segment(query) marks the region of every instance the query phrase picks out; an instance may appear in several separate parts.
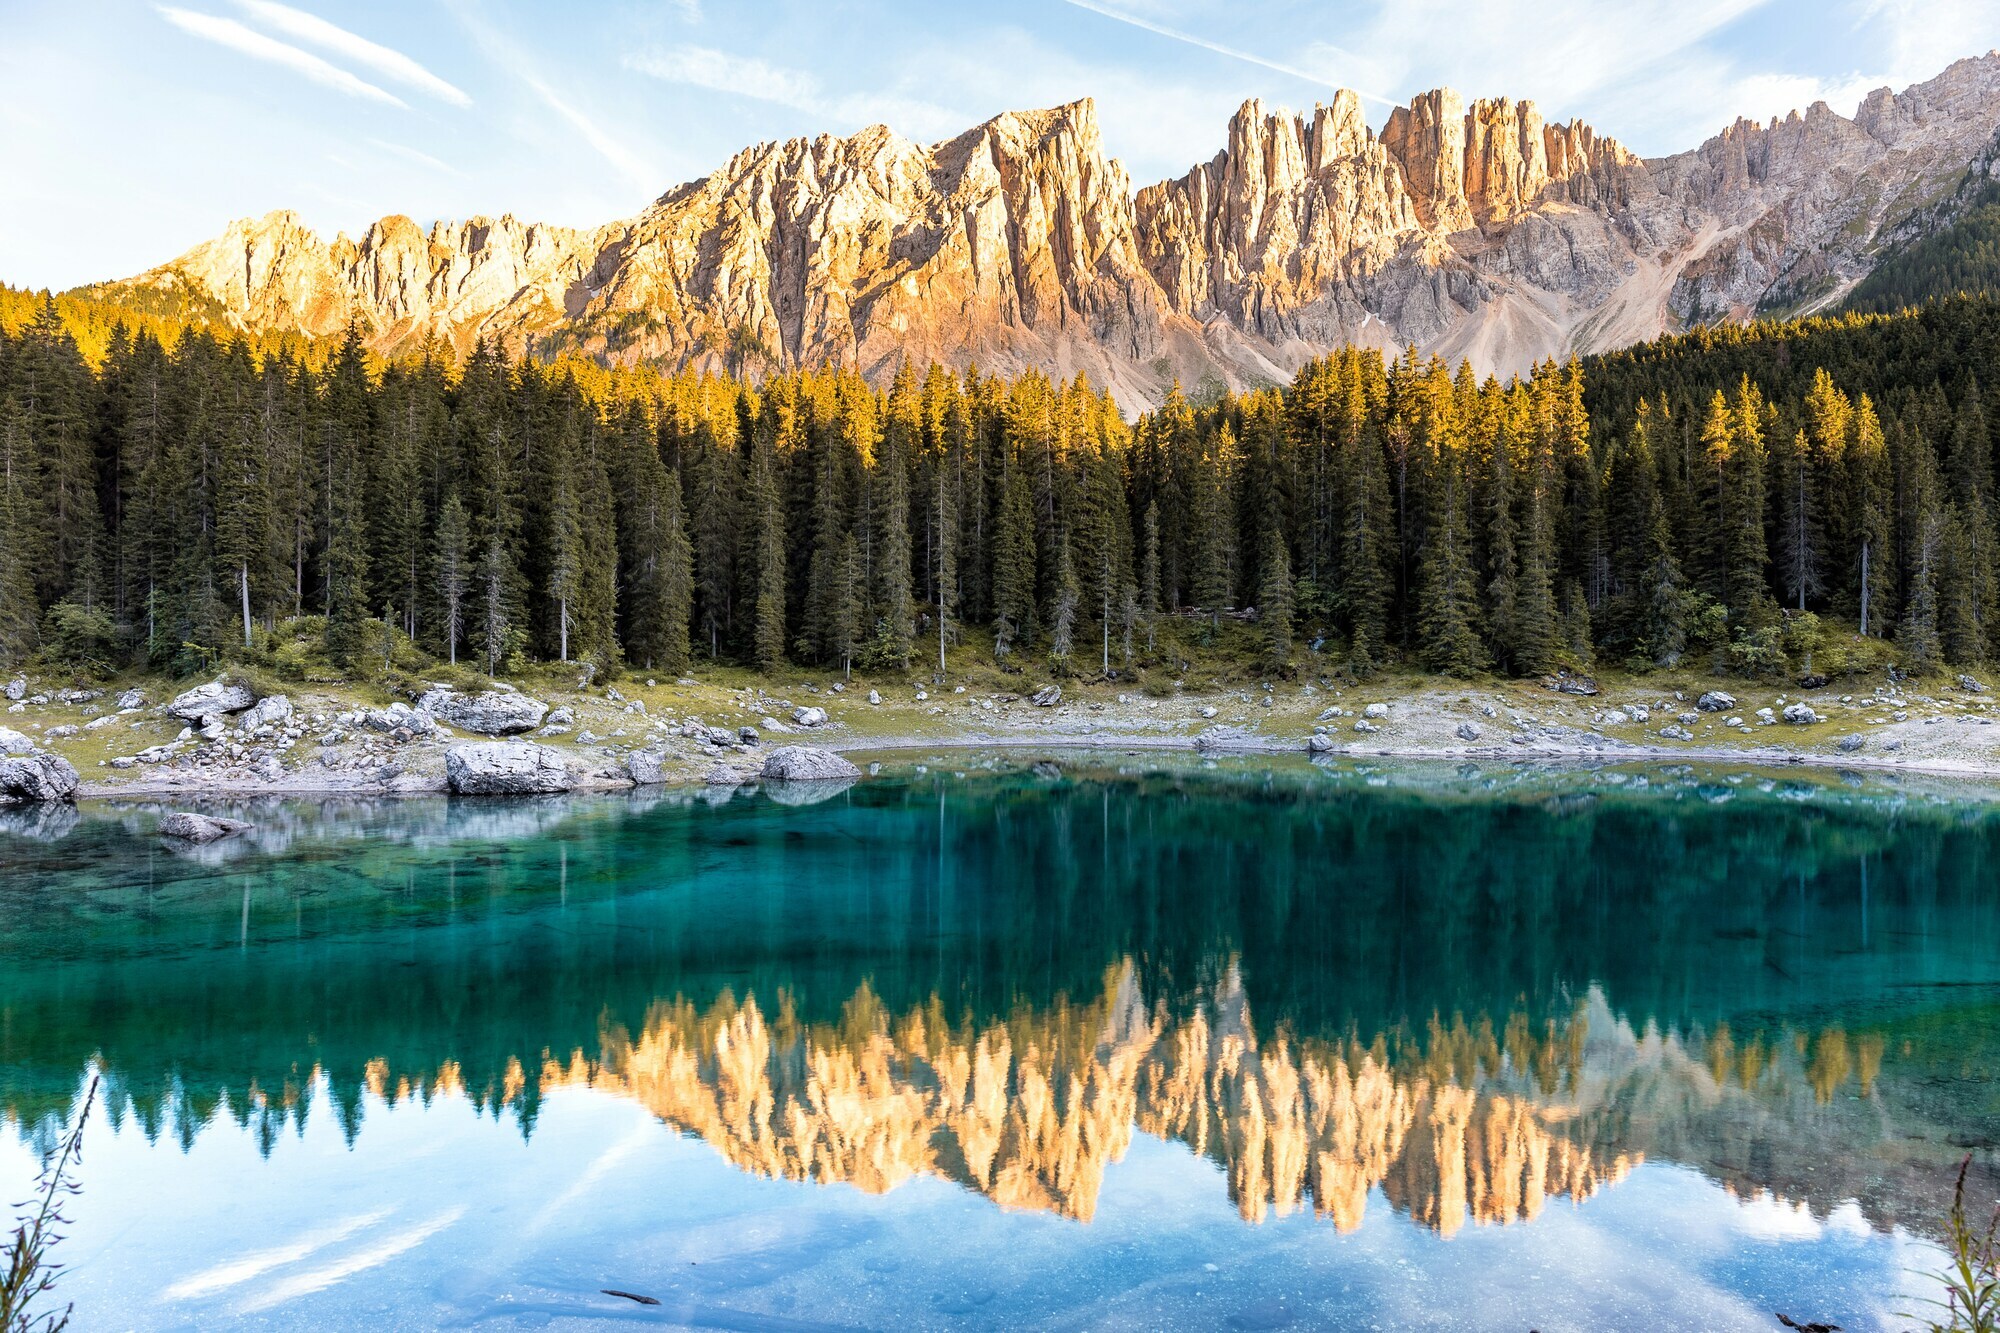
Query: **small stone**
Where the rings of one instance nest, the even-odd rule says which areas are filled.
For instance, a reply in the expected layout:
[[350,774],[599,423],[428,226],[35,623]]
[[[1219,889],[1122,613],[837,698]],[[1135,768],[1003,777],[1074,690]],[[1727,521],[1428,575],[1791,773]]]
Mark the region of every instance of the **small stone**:
[[1735,697],[1723,691],[1710,691],[1702,694],[1697,701],[1697,709],[1702,712],[1727,712],[1735,708],[1737,703]]
[[1030,702],[1037,707],[1052,707],[1058,705],[1062,699],[1062,692],[1059,686],[1050,684],[1037,689],[1030,697]]
[[825,709],[815,706],[803,706],[792,710],[792,721],[801,727],[815,728],[825,724],[828,720],[828,715]]
[[1364,710],[1364,717],[1368,719],[1385,719],[1390,712],[1388,704],[1379,702],[1368,704]]
[[1808,705],[1801,701],[1786,706],[1783,713],[1783,718],[1786,723],[1794,725],[1808,725],[1818,723],[1822,718]]
[[1469,722],[1462,722],[1456,730],[1456,734],[1459,739],[1468,743],[1477,742],[1481,737],[1481,731],[1477,726]]

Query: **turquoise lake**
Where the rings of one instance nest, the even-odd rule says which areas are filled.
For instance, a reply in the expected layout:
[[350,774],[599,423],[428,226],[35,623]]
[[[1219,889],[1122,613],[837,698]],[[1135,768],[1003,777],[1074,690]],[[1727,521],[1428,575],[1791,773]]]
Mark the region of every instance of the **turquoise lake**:
[[1908,779],[1723,768],[1228,762],[1145,756],[938,753],[895,756],[857,785],[492,801],[258,801],[213,806],[257,824],[249,836],[189,851],[153,836],[161,805],[106,802],[0,819],[0,1195],[26,1198],[38,1159],[98,1077],[59,1290],[81,1329],[676,1327],[758,1330],[893,1328],[1777,1329],[1776,1311],[1853,1330],[1908,1326],[1961,1158],[1983,1209],[2000,1178],[2000,806],[1992,790]]

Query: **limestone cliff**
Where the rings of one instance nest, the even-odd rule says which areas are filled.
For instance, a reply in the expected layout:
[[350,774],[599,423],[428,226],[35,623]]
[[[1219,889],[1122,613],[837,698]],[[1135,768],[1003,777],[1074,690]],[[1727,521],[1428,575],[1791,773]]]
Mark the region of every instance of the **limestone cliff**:
[[1691,152],[1645,161],[1582,122],[1547,123],[1533,103],[1424,92],[1373,131],[1352,92],[1301,116],[1247,102],[1231,121],[1223,150],[1182,177],[1133,192],[1122,165],[1105,155],[1091,102],[1000,116],[940,144],[916,145],[885,128],[750,147],[713,175],[674,188],[636,216],[588,231],[482,218],[423,229],[398,216],[327,244],[284,211],[240,223],[160,269],[91,290],[101,298],[165,288],[246,327],[328,335],[359,319],[376,349],[392,353],[434,336],[462,351],[482,335],[535,355],[570,350],[612,361],[760,371],[837,360],[883,378],[903,360],[1091,374],[1134,407],[1156,399],[1173,377],[1245,385],[1282,379],[1306,357],[1349,343],[1428,350],[1505,375],[1548,357],[1618,346],[1695,322],[1815,308],[1838,299],[1890,244],[1944,221],[1968,173],[1989,169],[2000,137],[2000,53],[1988,53],[1903,92],[1874,91],[1851,120],[1820,104],[1765,125],[1742,120]]

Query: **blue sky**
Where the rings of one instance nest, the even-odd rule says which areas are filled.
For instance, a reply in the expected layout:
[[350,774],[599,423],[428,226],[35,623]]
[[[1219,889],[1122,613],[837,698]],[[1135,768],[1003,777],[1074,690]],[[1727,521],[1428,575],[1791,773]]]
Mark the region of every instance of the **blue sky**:
[[617,0],[533,5],[517,0],[171,0],[0,0],[0,281],[57,288],[137,272],[217,232],[230,219],[290,206],[328,235],[397,211],[423,222],[487,212],[583,226],[630,214],[674,184],[709,173],[746,143],[885,123],[919,142],[941,138],[1004,110],[1096,97],[1107,145],[1140,185],[1181,172],[1221,147],[1227,118],[1245,97],[1303,109],[1343,85],[1364,92],[1378,128],[1392,102],[1445,83],[1470,96],[1534,98],[1550,119],[1582,118],[1647,155],[1689,148],[1742,113],[1765,118],[1822,97],[1848,115],[1868,88],[1926,79],[1954,59],[2000,46],[2000,0],[1338,0],[1015,0],[1005,5],[878,0]]

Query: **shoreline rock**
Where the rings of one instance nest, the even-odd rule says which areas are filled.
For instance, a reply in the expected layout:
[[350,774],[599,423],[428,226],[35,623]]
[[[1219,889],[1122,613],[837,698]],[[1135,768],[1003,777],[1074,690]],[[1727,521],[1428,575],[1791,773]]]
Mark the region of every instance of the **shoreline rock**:
[[205,844],[251,830],[255,826],[247,822],[216,816],[207,816],[192,812],[171,812],[160,819],[156,830],[160,836],[196,844]]
[[451,746],[445,753],[446,779],[449,792],[461,795],[529,795],[568,792],[575,784],[561,755],[549,748],[529,742],[490,741],[461,743]]
[[74,804],[81,783],[77,770],[65,759],[48,752],[36,752],[25,756],[0,759],[0,804]]
[[786,781],[826,781],[861,777],[860,769],[844,757],[822,748],[806,746],[785,746],[772,751],[767,757],[760,771],[763,778]]

